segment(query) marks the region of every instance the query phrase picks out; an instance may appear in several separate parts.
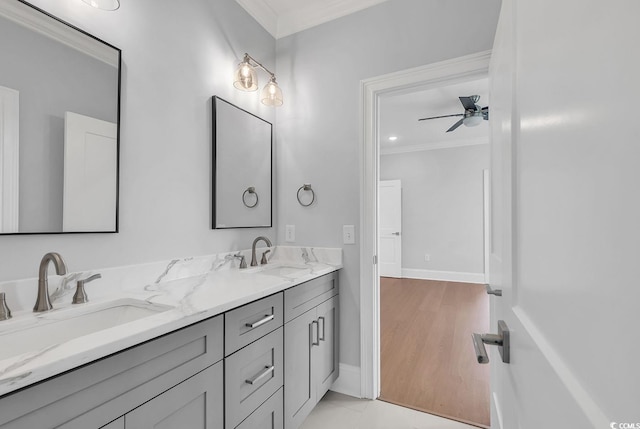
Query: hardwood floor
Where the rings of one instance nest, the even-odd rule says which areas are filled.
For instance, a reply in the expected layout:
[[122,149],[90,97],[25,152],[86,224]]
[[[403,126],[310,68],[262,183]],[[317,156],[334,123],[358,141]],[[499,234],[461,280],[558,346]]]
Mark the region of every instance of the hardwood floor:
[[471,333],[476,332],[482,333],[489,332],[489,299],[483,285],[475,284],[409,279],[381,278],[381,400],[431,413],[480,426],[489,427],[489,365],[477,364],[471,339]]

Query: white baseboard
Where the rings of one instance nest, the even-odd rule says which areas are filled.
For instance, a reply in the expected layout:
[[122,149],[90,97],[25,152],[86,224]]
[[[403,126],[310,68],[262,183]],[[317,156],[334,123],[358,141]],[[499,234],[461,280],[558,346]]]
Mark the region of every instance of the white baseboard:
[[360,367],[340,363],[339,368],[340,374],[338,379],[334,383],[330,390],[358,398],[361,398]]
[[455,272],[416,269],[402,268],[402,277],[405,278],[446,281],[470,283],[485,283],[485,277],[484,273],[477,273]]

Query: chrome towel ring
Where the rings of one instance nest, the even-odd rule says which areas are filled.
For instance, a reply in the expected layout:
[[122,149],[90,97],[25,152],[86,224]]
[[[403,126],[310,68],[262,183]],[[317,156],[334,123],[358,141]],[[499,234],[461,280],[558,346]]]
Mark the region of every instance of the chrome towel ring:
[[[255,191],[255,187],[248,187],[244,192],[242,195],[242,200],[244,205],[249,208],[254,208],[258,204],[259,200],[258,194]],[[254,195],[255,195],[255,204],[251,205],[247,203],[247,194]]]
[[[304,185],[300,187],[297,192],[297,199],[300,204],[301,205],[305,207],[312,205],[315,200],[315,193],[311,187],[311,184],[302,184]],[[300,196],[302,191],[310,191],[312,196],[311,200],[308,204],[304,204],[301,200]]]

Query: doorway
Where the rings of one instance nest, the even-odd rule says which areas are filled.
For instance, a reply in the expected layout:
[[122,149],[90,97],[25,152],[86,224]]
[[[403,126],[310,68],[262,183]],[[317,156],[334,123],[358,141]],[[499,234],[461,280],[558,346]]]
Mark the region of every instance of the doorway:
[[381,400],[480,426],[489,427],[489,367],[477,365],[469,346],[471,333],[489,331],[489,300],[484,288],[485,278],[484,245],[488,237],[485,227],[485,173],[489,167],[489,129],[486,121],[465,126],[460,120],[465,108],[461,101],[475,100],[479,110],[489,104],[487,77],[414,91],[381,95],[379,102],[380,155],[379,164],[379,195],[378,199],[381,348]]
[[[406,93],[435,88],[487,77],[490,51],[428,66],[367,80],[362,83],[362,122],[364,126],[362,135],[363,155],[362,201],[361,286],[361,338],[362,342],[361,367],[361,392],[363,397],[376,398],[380,396],[381,375],[380,356],[381,347],[380,306],[381,291],[380,287],[379,266],[375,262],[379,254],[378,229],[379,216],[377,212],[378,202],[378,183],[380,179],[379,163],[381,134],[378,119],[380,112],[380,100],[383,95]],[[469,339],[469,351],[460,350],[460,354],[467,353],[473,360],[473,349]]]

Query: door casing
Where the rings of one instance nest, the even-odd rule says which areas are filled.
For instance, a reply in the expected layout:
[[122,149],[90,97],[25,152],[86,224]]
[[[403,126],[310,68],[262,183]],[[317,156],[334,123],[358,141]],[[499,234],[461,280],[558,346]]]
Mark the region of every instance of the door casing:
[[423,89],[428,89],[487,77],[491,51],[485,51],[441,62],[384,75],[361,81],[360,96],[360,122],[362,126],[360,133],[361,152],[360,159],[360,223],[362,231],[362,239],[360,243],[360,310],[361,342],[360,397],[374,399],[380,395],[380,326],[379,307],[380,293],[379,270],[377,263],[378,247],[378,220],[377,211],[378,203],[379,155],[380,151],[378,131],[379,97],[384,94],[408,92]]

